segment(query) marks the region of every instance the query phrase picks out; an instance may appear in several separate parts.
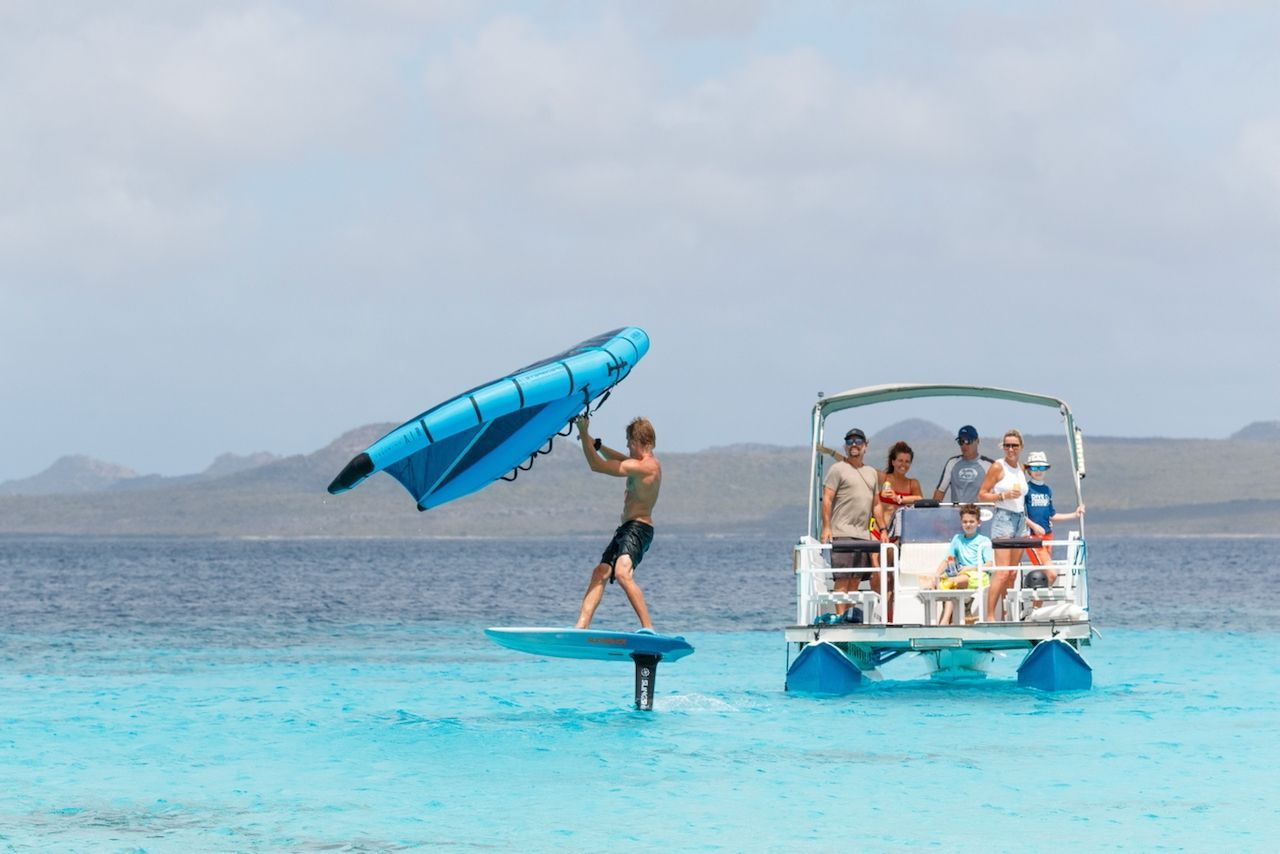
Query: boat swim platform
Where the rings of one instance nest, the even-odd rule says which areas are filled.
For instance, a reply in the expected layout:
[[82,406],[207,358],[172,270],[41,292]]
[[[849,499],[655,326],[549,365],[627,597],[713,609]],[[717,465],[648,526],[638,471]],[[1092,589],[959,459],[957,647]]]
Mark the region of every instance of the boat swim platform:
[[1091,638],[1091,623],[1087,620],[979,623],[965,625],[879,624],[857,624],[849,623],[787,626],[784,630],[786,643],[808,644],[825,641],[835,644],[848,644],[880,650],[920,651],[951,648],[963,648],[978,651],[994,651],[1027,649],[1041,642],[1056,638],[1077,646],[1089,646]]

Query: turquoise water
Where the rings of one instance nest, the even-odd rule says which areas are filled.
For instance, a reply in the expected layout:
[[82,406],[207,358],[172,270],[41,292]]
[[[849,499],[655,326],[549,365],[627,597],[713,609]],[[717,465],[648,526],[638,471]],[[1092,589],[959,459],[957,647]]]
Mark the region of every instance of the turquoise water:
[[[0,847],[12,850],[397,850],[416,847],[468,850],[793,850],[799,846],[1024,850],[1069,845],[1091,849],[1272,850],[1279,827],[1280,633],[1219,627],[1192,631],[1128,626],[1113,598],[1116,626],[1086,653],[1096,671],[1094,691],[1056,696],[1021,690],[1007,678],[969,686],[906,680],[914,665],[852,699],[814,699],[784,694],[785,649],[779,630],[756,626],[756,609],[727,610],[707,597],[706,575],[718,569],[696,541],[669,543],[647,579],[661,628],[684,608],[697,654],[659,668],[654,714],[633,711],[630,664],[538,659],[501,649],[483,639],[483,625],[528,622],[528,605],[491,558],[512,548],[505,543],[375,544],[5,540],[0,585],[9,607],[0,667]],[[745,596],[760,596],[782,625],[789,612],[789,579],[766,564],[777,544],[744,545],[763,567],[736,575]],[[530,574],[564,579],[555,594],[578,594],[585,567],[550,574],[568,552],[591,553],[595,542],[555,541],[532,547]],[[600,623],[620,625],[628,618],[621,593],[610,589]],[[1139,572],[1133,585],[1117,576],[1111,590],[1147,591]],[[436,574],[447,559],[468,570],[447,580]],[[1255,611],[1240,607],[1235,618],[1253,626]],[[1156,546],[1152,571],[1169,565]],[[370,548],[377,559],[352,566]],[[1229,544],[1210,544],[1215,560]]]

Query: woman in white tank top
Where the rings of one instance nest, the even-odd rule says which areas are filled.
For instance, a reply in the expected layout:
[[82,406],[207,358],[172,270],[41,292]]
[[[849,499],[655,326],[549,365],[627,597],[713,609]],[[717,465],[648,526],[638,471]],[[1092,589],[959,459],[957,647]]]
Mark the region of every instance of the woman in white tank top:
[[[998,465],[1001,471],[993,489],[995,507],[1013,514],[1025,514],[1025,498],[1027,490],[1027,477],[1019,464],[1011,465],[1001,458],[992,466],[993,471]],[[993,536],[1021,536],[1014,532],[1002,534],[993,534]],[[998,496],[1011,496],[1005,498]]]
[[[978,501],[995,503],[995,512],[991,527],[992,540],[1027,536],[1025,505],[1028,481],[1018,461],[1024,444],[1020,432],[1011,428],[1004,436],[1002,443],[1004,456],[990,467],[978,492]],[[1016,570],[996,570],[992,575],[987,597],[987,620],[997,620],[999,607],[1007,590],[1013,585]],[[995,549],[996,567],[1011,567],[1018,565],[1022,549]]]

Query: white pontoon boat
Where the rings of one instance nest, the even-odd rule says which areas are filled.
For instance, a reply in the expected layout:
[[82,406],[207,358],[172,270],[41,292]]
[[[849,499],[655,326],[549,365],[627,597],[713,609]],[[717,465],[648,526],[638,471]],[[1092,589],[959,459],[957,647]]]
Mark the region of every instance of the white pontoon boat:
[[[861,388],[819,399],[813,408],[807,533],[795,547],[794,562],[797,586],[796,623],[784,629],[788,650],[787,691],[843,695],[882,677],[881,667],[906,654],[921,657],[934,678],[984,678],[998,657],[1019,654],[1018,683],[1043,690],[1074,690],[1092,687],[1092,670],[1079,653],[1091,640],[1083,521],[1064,538],[1047,541],[1020,539],[993,540],[994,549],[1017,549],[1022,558],[1012,586],[1004,598],[1001,621],[989,620],[985,606],[987,586],[964,590],[934,590],[934,576],[953,535],[960,531],[957,506],[926,500],[899,508],[895,526],[896,542],[870,540],[865,547],[879,556],[869,588],[835,593],[831,576],[831,544],[819,542],[824,468],[831,462],[823,453],[826,422],[832,415],[854,408],[895,401],[935,397],[984,398],[1058,409],[1063,422],[1076,500],[1081,501],[1081,481],[1085,473],[1082,435],[1066,402],[1044,395],[996,388],[956,385],[890,385]],[[1027,561],[1028,550],[1046,546],[1056,578],[1050,586],[1032,586],[1045,578],[1030,573],[1047,568]],[[940,604],[950,598],[954,619],[947,625],[937,625]],[[983,533],[989,533],[992,505],[979,504]],[[862,622],[850,622],[838,616],[847,610]],[[1066,505],[1070,495],[1060,495],[1059,505]]]

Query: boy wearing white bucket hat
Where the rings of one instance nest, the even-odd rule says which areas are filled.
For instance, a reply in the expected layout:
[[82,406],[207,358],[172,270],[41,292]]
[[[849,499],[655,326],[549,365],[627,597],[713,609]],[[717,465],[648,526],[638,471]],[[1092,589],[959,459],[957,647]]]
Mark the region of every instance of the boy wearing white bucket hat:
[[[1072,513],[1055,513],[1051,489],[1045,481],[1045,477],[1050,467],[1046,454],[1040,450],[1029,453],[1024,466],[1028,479],[1028,487],[1025,502],[1027,525],[1033,535],[1043,540],[1051,539],[1053,522],[1082,517],[1085,506],[1079,505]],[[1027,549],[1034,563],[1046,567],[1044,571],[1048,584],[1052,585],[1056,578],[1056,572],[1048,567],[1050,560],[1050,550],[1046,545],[1036,550]]]

